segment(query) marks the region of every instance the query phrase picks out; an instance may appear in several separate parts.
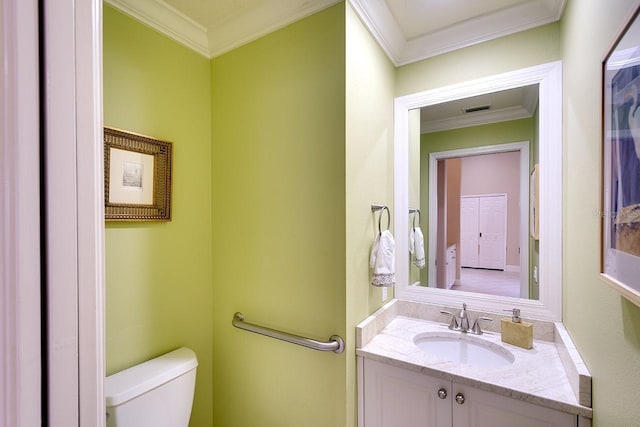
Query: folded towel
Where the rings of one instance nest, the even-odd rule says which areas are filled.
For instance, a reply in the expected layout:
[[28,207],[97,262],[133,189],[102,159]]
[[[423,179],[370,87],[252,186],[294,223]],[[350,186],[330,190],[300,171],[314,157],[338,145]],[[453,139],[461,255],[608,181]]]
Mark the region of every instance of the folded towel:
[[425,264],[424,237],[420,227],[413,227],[410,233],[409,246],[409,250],[412,256],[412,262],[416,267],[420,269],[424,268]]
[[393,237],[389,229],[377,234],[372,247],[370,258],[370,266],[373,270],[373,275],[371,283],[374,286],[393,286],[395,283],[395,256],[394,247],[395,245]]

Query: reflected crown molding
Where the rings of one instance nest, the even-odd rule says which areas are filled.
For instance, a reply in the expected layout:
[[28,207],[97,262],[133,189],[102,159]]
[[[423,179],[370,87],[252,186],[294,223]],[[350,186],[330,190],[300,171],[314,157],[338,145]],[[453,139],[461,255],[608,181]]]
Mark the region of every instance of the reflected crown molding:
[[473,115],[459,116],[439,120],[421,121],[421,133],[429,133],[447,130],[458,129],[472,126],[496,123],[532,117],[532,113],[524,107],[518,106],[496,110],[486,111],[474,113]]

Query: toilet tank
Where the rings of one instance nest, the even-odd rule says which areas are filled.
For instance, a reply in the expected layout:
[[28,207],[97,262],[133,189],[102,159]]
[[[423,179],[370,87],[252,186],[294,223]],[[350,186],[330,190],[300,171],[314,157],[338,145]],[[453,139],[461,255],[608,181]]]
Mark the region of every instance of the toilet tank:
[[187,427],[189,422],[193,400],[197,362],[196,354],[190,349],[183,347],[107,377],[105,383],[105,391],[107,415],[107,427]]

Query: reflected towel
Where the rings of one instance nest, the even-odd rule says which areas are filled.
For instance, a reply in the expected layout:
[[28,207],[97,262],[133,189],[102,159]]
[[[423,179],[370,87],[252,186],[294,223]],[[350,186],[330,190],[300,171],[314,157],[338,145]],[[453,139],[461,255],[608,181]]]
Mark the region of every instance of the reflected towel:
[[373,270],[373,275],[371,283],[374,286],[382,286],[386,287],[395,285],[395,245],[393,237],[389,229],[377,234],[372,247],[370,258],[370,266]]
[[420,227],[412,227],[410,234],[409,245],[409,249],[411,256],[412,262],[417,268],[422,269],[425,267],[425,262],[424,239],[423,234]]

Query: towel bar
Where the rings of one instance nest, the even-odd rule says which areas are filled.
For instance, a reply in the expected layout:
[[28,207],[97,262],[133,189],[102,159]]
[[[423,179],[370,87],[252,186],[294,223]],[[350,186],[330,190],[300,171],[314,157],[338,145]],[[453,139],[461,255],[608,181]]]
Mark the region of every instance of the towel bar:
[[281,340],[320,351],[332,351],[337,354],[344,352],[344,340],[339,336],[335,335],[331,336],[329,342],[322,342],[307,338],[279,331],[265,327],[252,324],[244,321],[244,317],[242,313],[236,312],[233,317],[232,321],[232,325],[237,328],[245,330]]
[[[371,207],[372,212],[377,212],[382,210],[384,213],[385,209],[387,213],[387,230],[389,229],[390,225],[390,211],[388,207],[388,206],[380,204],[372,204]],[[381,227],[381,225],[382,213],[381,211],[378,217],[378,230],[380,234],[382,232]]]
[[412,227],[415,228],[415,221],[416,215],[418,218],[418,225],[420,228],[421,217],[421,213],[420,209],[414,208],[409,208],[409,213],[410,215],[413,214],[413,218]]

